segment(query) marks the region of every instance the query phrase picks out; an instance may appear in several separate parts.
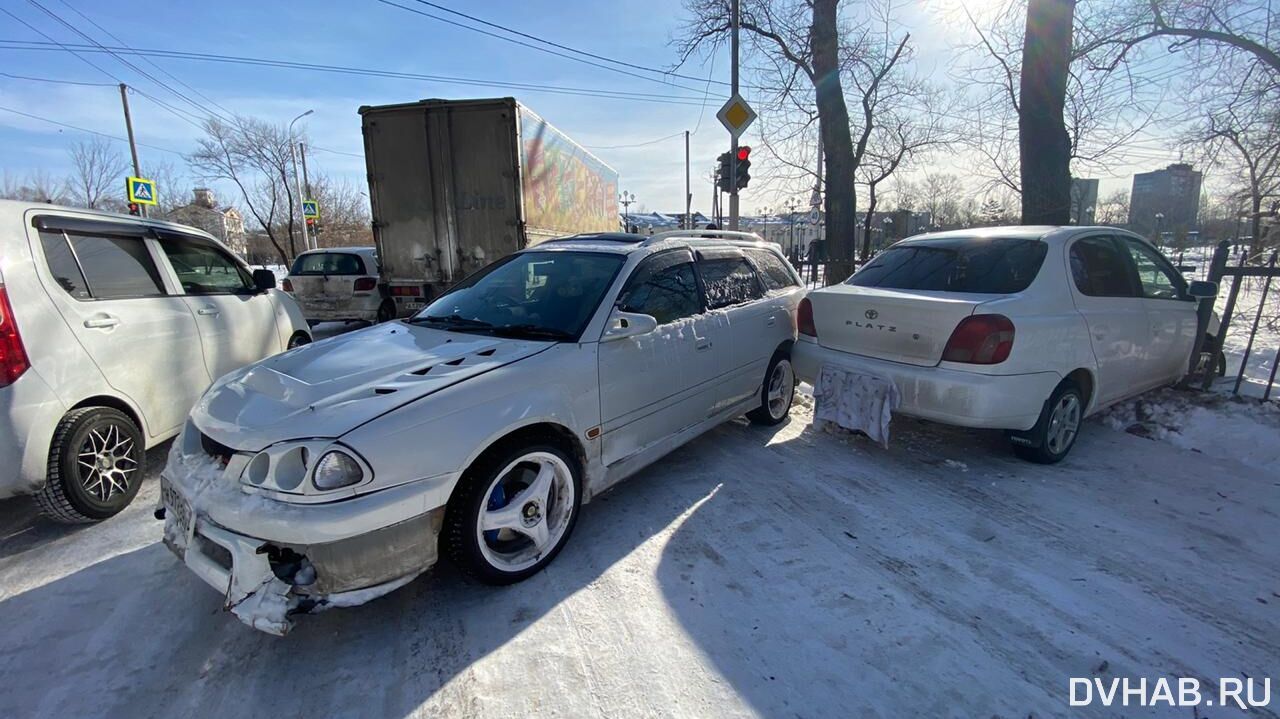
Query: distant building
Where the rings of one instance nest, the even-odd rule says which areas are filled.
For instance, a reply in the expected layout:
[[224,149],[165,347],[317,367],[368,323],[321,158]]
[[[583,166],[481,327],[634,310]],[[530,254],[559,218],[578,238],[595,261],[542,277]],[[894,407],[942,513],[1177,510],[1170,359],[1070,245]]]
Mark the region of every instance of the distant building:
[[1070,189],[1070,223],[1077,225],[1093,225],[1098,202],[1099,180],[1090,178],[1072,178]]
[[188,225],[205,231],[212,235],[241,257],[245,257],[248,250],[242,215],[233,207],[219,208],[213,191],[207,188],[196,188],[193,192],[193,202],[177,208],[164,215],[161,219]]
[[1129,228],[1147,237],[1158,231],[1162,233],[1173,233],[1198,229],[1198,211],[1201,191],[1202,173],[1192,169],[1191,165],[1183,163],[1169,164],[1165,169],[1134,175],[1130,200]]

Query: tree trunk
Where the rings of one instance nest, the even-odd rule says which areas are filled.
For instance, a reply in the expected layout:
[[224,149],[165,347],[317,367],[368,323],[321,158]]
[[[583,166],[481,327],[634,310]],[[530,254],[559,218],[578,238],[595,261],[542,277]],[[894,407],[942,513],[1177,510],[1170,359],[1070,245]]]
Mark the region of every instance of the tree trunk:
[[854,181],[856,169],[848,114],[839,71],[839,48],[837,8],[838,0],[813,0],[813,19],[810,31],[813,77],[825,161],[826,269],[826,284],[840,283],[853,273],[854,266],[856,215],[856,199]]
[[1020,85],[1019,129],[1022,194],[1022,225],[1067,225],[1070,220],[1070,144],[1064,120],[1064,108],[1072,42],[1074,0],[1029,0],[1027,14]]
[[868,182],[868,206],[865,213],[863,226],[864,232],[859,258],[864,263],[870,256],[873,219],[873,215],[877,202],[875,182]]

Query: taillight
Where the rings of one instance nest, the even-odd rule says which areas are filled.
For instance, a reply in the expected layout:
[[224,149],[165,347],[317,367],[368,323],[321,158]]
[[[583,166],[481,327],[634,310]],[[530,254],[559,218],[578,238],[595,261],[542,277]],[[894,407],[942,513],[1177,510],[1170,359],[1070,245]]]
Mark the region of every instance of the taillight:
[[798,333],[817,338],[817,334],[816,327],[814,323],[813,314],[810,301],[807,297],[802,299],[798,306],[797,315],[797,323]]
[[960,322],[952,333],[945,347],[942,358],[945,361],[987,365],[1001,363],[1007,359],[1013,346],[1015,331],[1012,321],[1003,315],[993,314],[968,316]]
[[5,286],[0,283],[0,387],[8,386],[15,382],[31,366],[23,344]]
[[355,280],[354,287],[354,291],[360,292],[371,291],[377,288],[377,279],[370,277],[362,277]]
[[390,288],[390,294],[394,296],[417,297],[422,295],[421,287],[417,286],[394,286]]
[[282,281],[282,288],[284,292],[293,293],[294,289],[290,279],[286,278]]

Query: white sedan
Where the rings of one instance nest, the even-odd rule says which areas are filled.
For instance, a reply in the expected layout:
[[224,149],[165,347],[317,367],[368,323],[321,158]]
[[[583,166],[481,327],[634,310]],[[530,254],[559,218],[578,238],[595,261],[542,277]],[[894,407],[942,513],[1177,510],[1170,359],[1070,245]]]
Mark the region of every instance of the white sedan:
[[929,234],[895,243],[843,283],[812,291],[799,306],[799,340],[792,355],[799,378],[816,383],[824,366],[893,382],[901,399],[898,413],[955,425],[1008,430],[1016,451],[1025,458],[1044,463],[1060,461],[1073,446],[1085,416],[1131,396],[1178,381],[1188,370],[1197,332],[1197,300],[1217,293],[1212,283],[1187,282],[1167,259],[1142,237],[1113,227],[1008,227]]
[[226,596],[226,605],[246,623],[273,634],[288,631],[291,615],[321,607],[352,605],[393,590],[434,564],[441,552],[481,581],[503,584],[525,579],[552,561],[571,533],[581,504],[718,423],[745,413],[754,421],[776,425],[789,415],[795,381],[789,359],[801,282],[776,247],[739,233],[721,233],[741,240],[596,234],[549,242],[498,261],[460,283],[412,318],[324,340],[224,377],[198,403],[161,476],[166,542],[191,569]]

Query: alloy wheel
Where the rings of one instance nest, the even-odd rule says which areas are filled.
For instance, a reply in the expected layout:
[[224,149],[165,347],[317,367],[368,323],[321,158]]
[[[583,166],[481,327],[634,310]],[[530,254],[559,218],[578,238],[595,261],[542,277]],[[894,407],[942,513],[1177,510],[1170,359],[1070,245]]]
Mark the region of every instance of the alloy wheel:
[[1081,405],[1079,397],[1073,393],[1067,393],[1061,397],[1052,412],[1046,434],[1046,443],[1049,450],[1055,455],[1065,453],[1072,443],[1079,430],[1081,415]]
[[794,372],[789,359],[781,359],[775,366],[770,376],[766,396],[767,406],[771,417],[776,420],[785,415],[792,400],[794,389]]
[[499,472],[486,491],[487,500],[480,509],[479,520],[475,524],[479,548],[486,561],[495,568],[507,572],[519,572],[533,566],[560,543],[571,523],[576,491],[571,470],[562,458],[547,452],[531,452],[514,460]]
[[139,467],[138,449],[133,439],[125,434],[117,424],[111,423],[92,429],[86,436],[77,455],[80,484],[86,492],[101,502],[108,502],[115,496],[127,491]]

